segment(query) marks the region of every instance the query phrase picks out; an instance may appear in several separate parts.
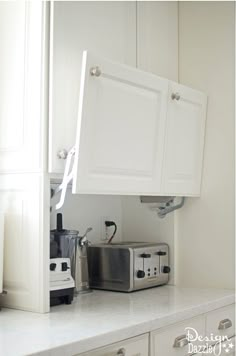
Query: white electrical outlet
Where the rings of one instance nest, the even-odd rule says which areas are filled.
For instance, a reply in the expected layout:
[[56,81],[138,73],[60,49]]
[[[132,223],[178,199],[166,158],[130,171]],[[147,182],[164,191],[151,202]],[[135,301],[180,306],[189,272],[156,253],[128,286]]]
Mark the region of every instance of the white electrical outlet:
[[100,224],[101,228],[100,229],[101,233],[100,237],[101,241],[106,242],[108,241],[113,234],[114,232],[114,225],[112,226],[107,227],[105,224],[105,221],[112,221],[116,223],[117,227],[117,231],[114,237],[117,240],[115,241],[120,241],[121,239],[120,231],[121,229],[121,220],[119,216],[117,215],[112,215],[108,216],[101,216],[100,220]]

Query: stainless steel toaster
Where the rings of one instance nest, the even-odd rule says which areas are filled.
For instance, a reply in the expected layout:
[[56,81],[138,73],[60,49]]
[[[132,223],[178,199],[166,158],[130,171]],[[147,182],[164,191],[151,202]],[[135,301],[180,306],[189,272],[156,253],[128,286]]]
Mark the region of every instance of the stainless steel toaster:
[[168,283],[170,270],[169,261],[169,248],[167,244],[163,243],[150,243],[127,242],[123,243],[99,244],[88,246],[88,264],[90,288],[109,290],[128,292],[160,285]]

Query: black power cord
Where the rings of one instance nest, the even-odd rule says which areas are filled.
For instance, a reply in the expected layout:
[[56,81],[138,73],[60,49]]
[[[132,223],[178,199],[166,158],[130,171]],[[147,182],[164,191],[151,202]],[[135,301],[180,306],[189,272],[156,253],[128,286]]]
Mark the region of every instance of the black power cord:
[[113,233],[111,237],[109,238],[108,243],[109,245],[112,241],[112,240],[114,237],[117,231],[117,226],[115,222],[113,221],[105,221],[106,228],[107,227],[109,227],[114,226],[115,228]]

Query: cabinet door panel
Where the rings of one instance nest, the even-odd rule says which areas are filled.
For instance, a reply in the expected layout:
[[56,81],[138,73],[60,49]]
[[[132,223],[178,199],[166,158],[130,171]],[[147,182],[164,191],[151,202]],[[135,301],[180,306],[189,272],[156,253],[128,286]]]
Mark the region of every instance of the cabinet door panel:
[[42,90],[44,53],[45,7],[39,2],[13,2],[0,2],[0,44],[1,52],[5,55],[1,56],[0,75],[0,93],[1,97],[0,112],[0,172],[39,172],[43,167],[42,148],[40,151],[40,145],[43,141],[42,132],[43,128],[42,111]]
[[0,202],[1,210],[4,214],[4,256],[3,279],[3,288],[7,291],[7,295],[2,298],[1,302],[4,306],[19,309],[37,312],[47,312],[49,308],[49,280],[48,276],[49,240],[49,202],[44,198],[49,196],[49,185],[46,191],[42,175],[36,174],[19,174],[14,175],[0,175]]
[[213,349],[214,350],[213,354],[216,355],[227,356],[225,355],[231,356],[235,356],[236,352],[235,343],[236,345],[236,338],[234,337],[224,342],[220,343],[214,346]]
[[[158,194],[160,187],[161,169],[163,153],[163,141],[167,99],[168,81],[153,75],[97,57],[84,51],[83,60],[83,71],[80,96],[77,134],[75,181],[73,193],[144,194]],[[94,66],[98,66],[101,70],[99,77],[93,76],[89,73]]]
[[[166,131],[165,140],[164,165],[162,183],[162,194],[175,195],[196,196],[200,195],[201,178],[203,157],[204,139],[206,112],[206,107],[207,99],[205,94],[199,92],[173,82],[170,83]],[[177,98],[173,97],[172,94],[177,95]]]
[[216,335],[223,336],[221,337],[226,336],[229,338],[235,335],[235,304],[222,308],[213,311],[207,314],[206,321],[206,333],[209,338],[211,334]]
[[126,340],[123,341],[103,348],[78,355],[79,356],[115,356],[119,355],[132,356],[148,356],[149,354],[149,347],[148,343],[149,341],[148,334],[147,334],[140,336]]
[[64,149],[68,150],[75,144],[78,109],[79,86],[81,73],[81,63],[83,50],[91,50],[98,54],[119,62],[135,66],[136,62],[136,23],[135,19],[136,13],[136,7],[135,2],[109,2],[63,1],[61,2],[55,2],[52,6],[51,40],[50,79],[50,101],[49,156],[49,172],[56,173],[60,173],[64,171],[64,167],[65,161],[58,158],[57,154],[59,150]]
[[[191,345],[187,344],[179,347],[174,347],[176,339],[182,336],[187,336],[188,330],[190,328],[194,328],[198,333],[200,335],[205,335],[205,321],[204,316],[200,316],[168,327],[163,330],[158,330],[151,333],[151,356],[184,356],[193,354],[194,347],[196,351],[197,344],[200,347],[200,341],[193,341]],[[190,329],[190,335],[192,333]]]

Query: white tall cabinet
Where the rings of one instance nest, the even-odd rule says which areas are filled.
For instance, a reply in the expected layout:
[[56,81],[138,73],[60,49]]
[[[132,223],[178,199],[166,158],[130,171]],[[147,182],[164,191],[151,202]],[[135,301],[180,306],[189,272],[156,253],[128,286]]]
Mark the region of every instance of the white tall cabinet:
[[47,122],[45,113],[47,100],[47,53],[48,33],[47,29],[48,15],[48,4],[37,2],[0,2],[0,44],[2,53],[0,71],[0,91],[1,95],[0,112],[0,209],[4,214],[5,218],[4,235],[4,267],[3,288],[7,291],[7,295],[1,298],[3,305],[20,309],[41,312],[49,311],[48,276],[49,236],[49,181],[45,173],[47,148],[46,143]]

